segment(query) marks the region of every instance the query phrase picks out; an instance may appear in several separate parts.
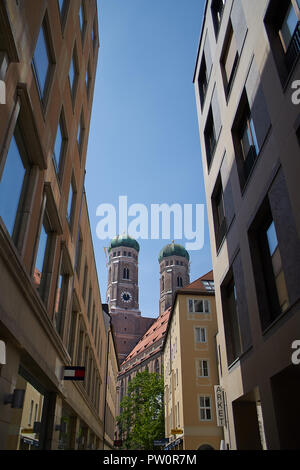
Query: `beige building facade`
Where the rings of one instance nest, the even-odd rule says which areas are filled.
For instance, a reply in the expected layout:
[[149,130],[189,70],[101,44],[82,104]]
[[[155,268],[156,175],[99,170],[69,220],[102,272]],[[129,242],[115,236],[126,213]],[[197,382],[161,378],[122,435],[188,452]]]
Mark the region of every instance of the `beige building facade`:
[[[99,43],[97,1],[66,0],[62,1],[29,0],[20,2],[2,1],[0,7],[0,78],[6,84],[6,101],[0,107],[0,331],[1,350],[0,379],[0,449],[32,448],[41,449],[103,449],[104,433],[106,358],[108,342],[95,261],[84,184],[85,164]],[[84,381],[65,380],[65,367],[85,367]]]
[[163,354],[164,367],[165,436],[170,440],[165,449],[184,450],[197,450],[203,448],[220,449],[223,433],[222,427],[218,425],[215,397],[215,386],[219,385],[216,349],[217,324],[214,291],[213,276],[211,272],[176,292],[164,341]]
[[299,56],[300,52],[300,6],[298,0],[207,0],[205,8],[194,78],[199,125],[214,275],[218,327],[217,344],[220,381],[226,397],[228,422],[224,429],[226,447],[230,449],[272,449],[299,448],[298,429],[300,368],[292,359],[292,345],[299,336],[300,265],[299,172],[299,145],[300,141],[299,100],[296,93],[300,74]]

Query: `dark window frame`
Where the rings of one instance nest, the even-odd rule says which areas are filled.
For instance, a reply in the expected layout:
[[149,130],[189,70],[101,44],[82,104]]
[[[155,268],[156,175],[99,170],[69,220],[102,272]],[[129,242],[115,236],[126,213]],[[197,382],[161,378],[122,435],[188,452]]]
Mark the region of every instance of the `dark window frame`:
[[[211,198],[213,217],[215,237],[216,247],[217,252],[218,252],[223,242],[226,237],[227,231],[227,224],[225,207],[224,198],[223,186],[222,185],[221,176],[219,173]],[[219,209],[221,202],[223,205],[223,217],[220,221],[220,213]]]
[[[280,317],[286,312],[281,309],[272,263],[272,257],[270,253],[268,241],[266,232],[271,223],[274,222],[276,230],[276,222],[273,217],[268,195],[261,205],[248,231],[248,237],[253,271],[256,289],[262,333],[264,332]],[[278,245],[279,252],[280,254],[280,245]]]
[[207,69],[205,56],[204,52],[202,58],[200,65],[198,80],[199,93],[200,99],[201,109],[203,110],[207,94],[208,87],[209,83],[209,78],[207,73]]
[[[68,79],[69,86],[72,104],[73,106],[73,111],[75,106],[75,105],[78,86],[79,80],[79,68],[78,53],[76,41],[75,41],[72,52],[72,54],[69,68]],[[71,83],[70,76],[71,64],[73,63],[74,73],[74,77],[72,85]]]
[[[65,116],[64,109],[62,106],[59,117],[56,134],[53,147],[52,158],[54,165],[57,177],[59,184],[61,184],[63,176],[65,160],[68,144],[68,135]],[[60,153],[57,162],[57,157],[55,154],[55,147],[57,136],[59,128],[61,134],[62,140],[61,144]]]
[[[243,348],[239,320],[238,309],[236,299],[236,290],[234,277],[232,269],[231,267],[227,275],[221,286],[221,294],[223,317],[225,336],[227,359],[228,368],[239,359],[243,352]],[[232,307],[234,307],[234,312],[232,308]]]
[[[218,40],[219,32],[220,30],[223,17],[224,11],[226,4],[226,0],[216,0],[212,0],[211,5],[211,11],[214,28],[215,35],[216,39],[216,41]],[[219,14],[220,18],[217,18]]]
[[231,21],[230,19],[229,21],[222,51],[220,60],[220,64],[223,82],[225,97],[228,103],[231,93],[237,72],[239,64],[240,58],[239,53],[236,47],[236,53],[235,57],[231,71],[230,77],[228,79],[225,68],[226,59],[228,56],[229,48],[231,41],[235,41],[234,33]]
[[[281,84],[284,91],[286,89],[300,56],[300,9],[296,0],[271,0],[264,19],[265,28],[269,39],[270,47],[277,70]],[[280,35],[280,31],[288,9],[291,4],[292,4],[298,18],[298,22],[288,51],[285,50],[284,44]]]
[[[235,152],[235,158],[237,166],[241,190],[243,191],[251,177],[254,168],[260,155],[261,150],[258,143],[255,128],[255,124],[252,117],[246,90],[244,89],[239,103],[232,128],[232,135]],[[246,126],[251,132],[252,145],[250,145],[246,155],[242,145],[242,139]],[[251,124],[253,124],[254,136],[253,136]]]
[[217,145],[217,143],[215,127],[212,108],[211,105],[208,113],[205,127],[204,132],[205,143],[206,151],[206,155],[208,171],[210,170],[214,157]]

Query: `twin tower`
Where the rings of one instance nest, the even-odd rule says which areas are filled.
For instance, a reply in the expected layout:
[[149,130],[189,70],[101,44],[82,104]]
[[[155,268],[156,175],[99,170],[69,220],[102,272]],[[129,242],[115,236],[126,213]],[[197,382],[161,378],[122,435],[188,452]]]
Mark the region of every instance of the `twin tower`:
[[[120,365],[139,340],[149,328],[156,318],[142,317],[139,308],[138,263],[138,257],[140,248],[138,242],[126,234],[113,238],[108,248],[109,257],[108,272],[107,301],[111,315],[114,329],[118,352]],[[189,255],[183,246],[173,243],[164,247],[160,252],[158,259],[160,266],[160,294],[159,309],[161,315],[172,304],[176,290],[189,284]]]

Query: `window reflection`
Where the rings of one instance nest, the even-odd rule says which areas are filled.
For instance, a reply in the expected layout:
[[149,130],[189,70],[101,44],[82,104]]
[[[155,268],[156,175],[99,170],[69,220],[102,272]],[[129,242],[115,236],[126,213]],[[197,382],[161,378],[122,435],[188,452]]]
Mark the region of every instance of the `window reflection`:
[[42,25],[37,41],[33,59],[33,63],[39,91],[40,97],[43,98],[46,90],[47,84],[47,80],[49,72],[50,64],[50,57],[46,39],[45,31],[45,27],[46,26]]
[[3,172],[0,181],[0,214],[5,224],[7,229],[12,237],[13,233],[17,215],[26,171],[22,160],[21,155],[15,136],[13,136],[11,142]]

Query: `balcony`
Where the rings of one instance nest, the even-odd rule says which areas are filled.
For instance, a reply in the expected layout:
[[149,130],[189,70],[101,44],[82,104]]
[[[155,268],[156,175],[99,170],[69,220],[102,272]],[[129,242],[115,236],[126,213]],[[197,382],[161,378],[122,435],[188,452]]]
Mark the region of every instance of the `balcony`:
[[288,71],[290,72],[295,64],[299,56],[300,52],[300,22],[299,20],[296,27],[290,43],[285,56],[285,60]]

